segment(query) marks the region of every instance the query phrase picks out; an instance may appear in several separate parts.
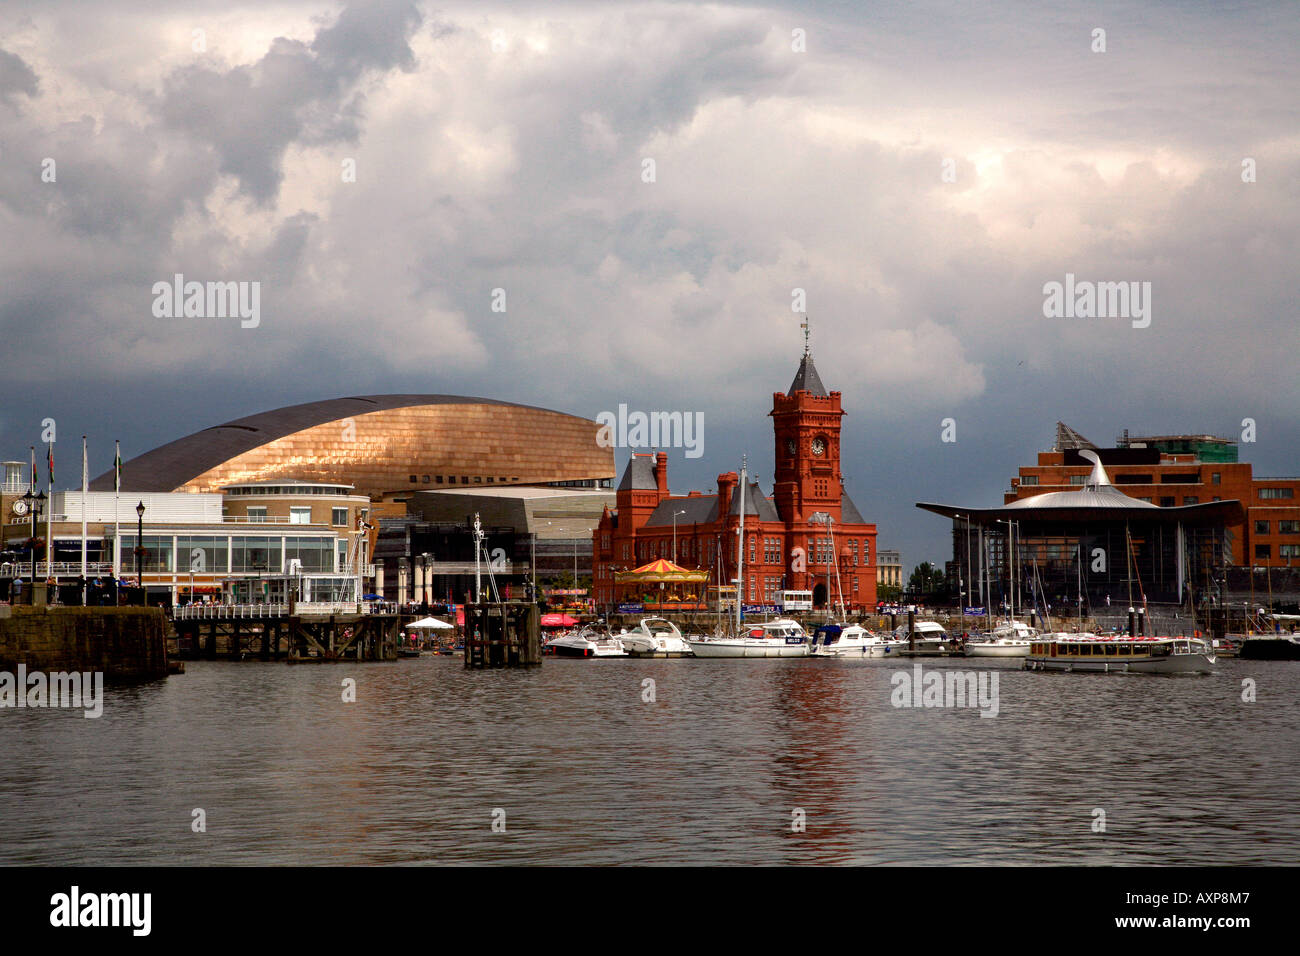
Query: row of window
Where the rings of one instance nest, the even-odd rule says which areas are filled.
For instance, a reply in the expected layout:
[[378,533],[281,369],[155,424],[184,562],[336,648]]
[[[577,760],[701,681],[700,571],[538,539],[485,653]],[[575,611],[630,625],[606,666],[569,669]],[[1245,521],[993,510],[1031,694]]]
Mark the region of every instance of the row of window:
[[[312,524],[311,514],[312,510],[310,506],[290,506],[289,513],[289,524]],[[267,508],[263,506],[248,506],[247,511],[248,520],[252,523],[265,523],[268,517]],[[348,522],[348,507],[332,507],[331,512],[331,524],[337,526],[346,526]]]
[[348,486],[287,485],[285,486],[243,486],[231,487],[224,490],[224,494],[228,496],[267,496],[271,495],[312,496],[347,496],[351,494],[353,489]]
[[[437,475],[431,476],[427,474],[421,475],[410,474],[409,483],[413,484],[424,483],[445,484],[453,485],[458,483],[467,485],[472,483],[476,484],[483,484],[485,480],[483,476],[472,476],[472,482],[470,476],[449,476]],[[521,479],[517,476],[509,478],[503,476],[499,477],[487,476],[486,480],[487,484],[517,482]]]
[[[1117,485],[1133,484],[1138,485],[1155,484],[1154,475],[1149,473],[1139,474],[1120,473],[1112,476],[1113,483]],[[1160,484],[1201,484],[1199,473],[1170,473],[1161,475]],[[1036,486],[1040,483],[1038,475],[1021,475],[1019,481],[1020,486]],[[1083,475],[1070,475],[1067,482],[1071,485],[1080,486],[1085,484],[1089,476]],[[1211,473],[1211,484],[1221,484],[1221,473]],[[1291,489],[1261,489],[1261,497],[1263,491],[1275,490],[1286,491]],[[1288,494],[1279,497],[1292,497]]]
[[[1300,557],[1300,544],[1280,544],[1278,547],[1278,556],[1281,558],[1296,558]],[[1257,544],[1255,547],[1255,559],[1261,559],[1268,560],[1272,558],[1272,546],[1268,544]]]
[[[677,543],[678,560],[693,561],[703,565],[711,564],[715,556],[715,542],[711,539],[696,540],[692,538],[680,538]],[[673,557],[673,543],[671,538],[656,538],[636,542],[635,559],[642,562],[656,559]],[[833,544],[830,537],[809,537],[806,542],[806,556],[810,564],[823,565],[832,564]],[[870,541],[865,539],[841,539],[850,552],[846,565],[870,564]],[[781,538],[764,536],[762,541],[764,565],[783,564]],[[759,535],[750,535],[746,560],[751,564],[758,564]],[[621,560],[632,560],[631,545],[623,542]],[[609,535],[602,535],[602,548],[609,549]],[[730,559],[735,560],[737,555],[734,546],[730,552]]]
[[[281,573],[291,560],[299,560],[304,572],[333,571],[346,560],[346,542],[332,537],[286,536],[282,537],[176,535],[146,535],[142,539],[141,571],[210,574],[213,573]],[[121,566],[129,572],[135,569],[135,535],[122,535]]]
[[[1300,521],[1294,520],[1279,520],[1277,523],[1277,534],[1300,534]],[[1271,533],[1270,528],[1272,523],[1268,520],[1256,520],[1254,523],[1254,530],[1256,535],[1267,535]]]

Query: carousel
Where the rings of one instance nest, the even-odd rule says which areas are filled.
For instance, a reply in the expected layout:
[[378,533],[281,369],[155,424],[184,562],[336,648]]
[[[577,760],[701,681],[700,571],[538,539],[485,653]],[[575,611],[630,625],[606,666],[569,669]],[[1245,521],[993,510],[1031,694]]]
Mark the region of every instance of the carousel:
[[616,603],[642,605],[645,611],[702,611],[706,609],[706,590],[710,575],[707,570],[688,570],[666,559],[659,559],[640,567],[626,571],[616,571],[614,576]]

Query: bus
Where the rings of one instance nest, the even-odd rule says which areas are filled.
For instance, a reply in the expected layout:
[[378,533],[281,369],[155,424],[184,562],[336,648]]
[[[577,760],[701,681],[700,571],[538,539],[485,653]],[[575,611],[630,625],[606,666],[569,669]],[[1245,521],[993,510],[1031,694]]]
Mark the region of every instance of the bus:
[[781,602],[785,612],[811,610],[813,606],[812,599],[812,592],[805,590],[787,590],[780,592]]

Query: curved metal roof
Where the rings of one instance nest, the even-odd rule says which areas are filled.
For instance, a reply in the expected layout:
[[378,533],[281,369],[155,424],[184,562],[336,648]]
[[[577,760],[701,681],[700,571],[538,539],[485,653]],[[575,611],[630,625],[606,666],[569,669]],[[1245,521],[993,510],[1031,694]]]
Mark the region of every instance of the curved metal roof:
[[[393,394],[344,397],[294,405],[255,414],[204,429],[139,455],[123,464],[123,483],[133,491],[173,491],[199,475],[255,448],[302,430],[334,421],[375,412],[420,405],[489,405],[525,408],[557,414],[567,414],[537,407],[479,397],[438,394]],[[113,491],[114,476],[111,469],[93,479],[89,486],[92,491]]]

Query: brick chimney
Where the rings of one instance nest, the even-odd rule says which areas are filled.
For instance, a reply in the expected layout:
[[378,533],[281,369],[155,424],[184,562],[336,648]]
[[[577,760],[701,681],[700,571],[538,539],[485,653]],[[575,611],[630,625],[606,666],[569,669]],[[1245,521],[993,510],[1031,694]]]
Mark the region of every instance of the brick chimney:
[[738,475],[735,471],[718,475],[717,482],[719,505],[719,514],[724,518],[729,512],[730,504],[733,491],[738,483]]
[[658,452],[655,457],[654,471],[659,495],[661,500],[669,497],[669,492],[667,474],[667,467],[668,455],[664,452]]

